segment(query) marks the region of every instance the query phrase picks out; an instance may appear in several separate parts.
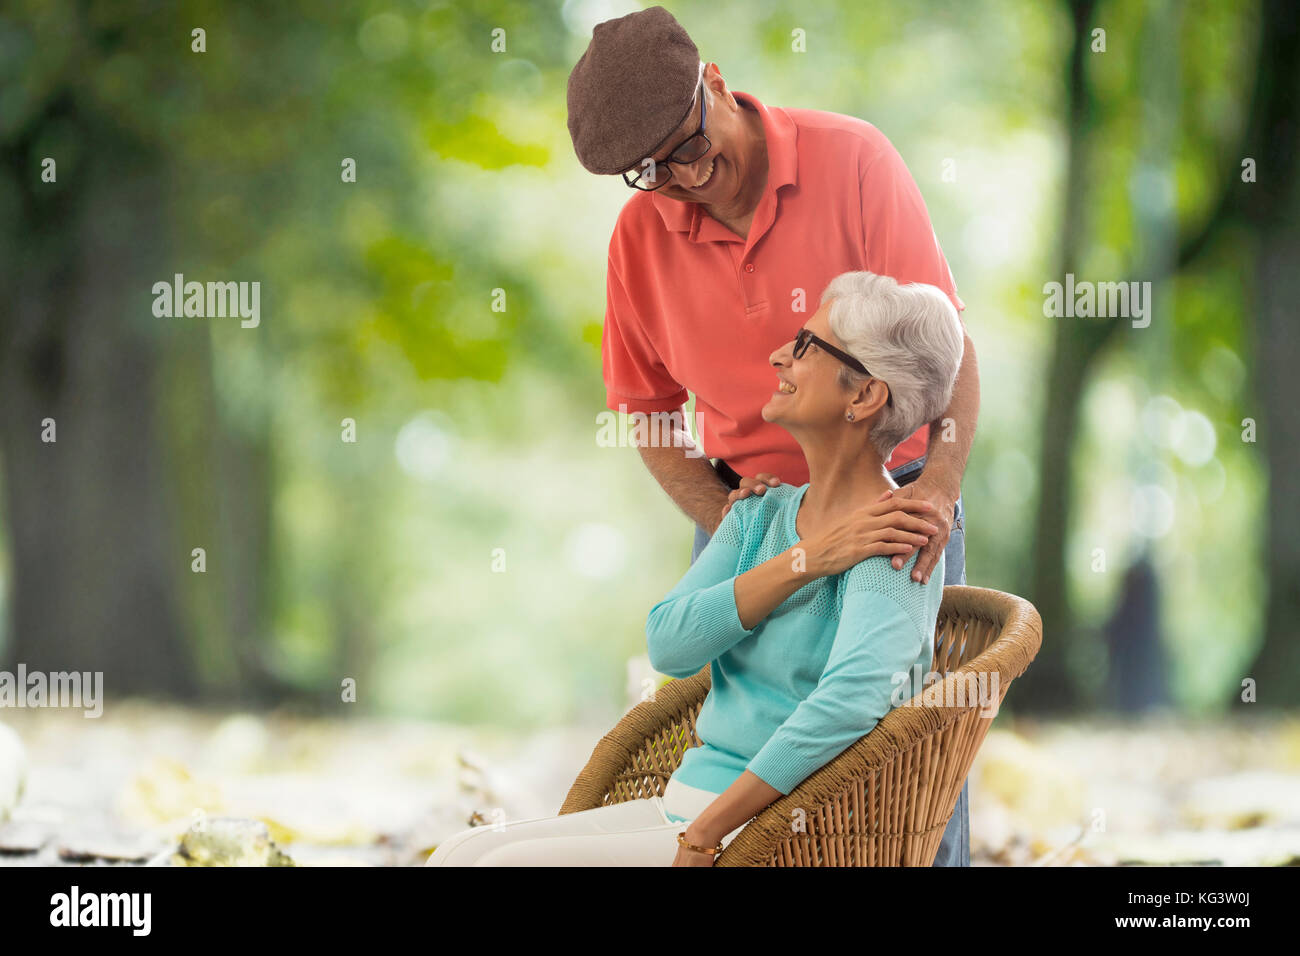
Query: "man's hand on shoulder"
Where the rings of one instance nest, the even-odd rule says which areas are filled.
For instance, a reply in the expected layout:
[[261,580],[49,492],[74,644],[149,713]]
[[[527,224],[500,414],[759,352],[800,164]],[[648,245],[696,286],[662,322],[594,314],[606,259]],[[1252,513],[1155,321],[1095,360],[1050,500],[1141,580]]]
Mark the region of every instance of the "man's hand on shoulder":
[[[781,484],[780,479],[768,473],[761,473],[754,477],[741,477],[739,488],[730,492],[718,519],[718,527],[729,512],[734,502],[753,495],[761,495],[765,493],[768,487],[775,487]],[[712,530],[716,532],[717,525]]]
[[[917,480],[892,492],[892,497],[928,501],[933,505],[933,511],[928,514],[928,519],[939,528],[921,549],[911,575],[914,580],[925,584],[947,545],[952,528],[956,496],[933,483],[926,481],[924,471]],[[910,548],[904,553],[894,554],[891,565],[897,570],[902,570],[916,548]]]

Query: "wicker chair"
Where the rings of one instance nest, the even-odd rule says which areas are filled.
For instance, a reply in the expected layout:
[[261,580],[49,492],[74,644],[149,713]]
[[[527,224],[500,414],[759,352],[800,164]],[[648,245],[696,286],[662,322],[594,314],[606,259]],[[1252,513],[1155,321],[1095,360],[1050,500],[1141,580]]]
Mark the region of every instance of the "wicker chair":
[[[1001,704],[1011,681],[1023,673],[1041,644],[1041,619],[1032,605],[1019,597],[993,590],[964,586],[946,586],[937,622],[934,670],[944,679],[923,690],[908,706],[895,707],[865,736],[750,820],[717,857],[715,866],[866,866],[931,865],[977,751],[997,710],[985,714],[972,685],[982,673]],[[686,749],[700,744],[694,724],[711,684],[708,665],[692,677],[668,682],[656,692],[655,699],[637,704],[601,740],[562,804],[561,814],[662,794]],[[956,702],[957,706],[938,706],[936,702]]]

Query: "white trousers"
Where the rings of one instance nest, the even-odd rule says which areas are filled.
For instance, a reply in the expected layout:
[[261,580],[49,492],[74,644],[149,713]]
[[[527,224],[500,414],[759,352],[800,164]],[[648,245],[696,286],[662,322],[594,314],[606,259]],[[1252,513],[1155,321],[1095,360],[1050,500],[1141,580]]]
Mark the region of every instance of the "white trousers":
[[[426,861],[426,866],[671,866],[678,850],[677,835],[719,795],[669,779],[663,797],[655,796],[563,815],[480,826],[457,833],[443,841]],[[743,824],[721,839],[724,846],[743,829]],[[687,822],[670,820],[668,813],[687,818]]]

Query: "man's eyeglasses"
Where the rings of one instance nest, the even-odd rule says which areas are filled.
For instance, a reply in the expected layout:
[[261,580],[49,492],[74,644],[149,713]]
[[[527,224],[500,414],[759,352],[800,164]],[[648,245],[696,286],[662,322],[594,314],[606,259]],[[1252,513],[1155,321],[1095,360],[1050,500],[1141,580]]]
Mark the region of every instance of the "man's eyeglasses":
[[[856,371],[875,378],[863,364],[851,355],[829,344],[806,328],[801,328],[796,335],[793,351],[793,357],[798,360],[805,354],[810,344],[815,344],[825,351]],[[886,404],[892,407],[892,392],[888,392]]]
[[[697,161],[711,149],[711,142],[705,134],[707,103],[703,89],[703,74],[695,93],[701,104],[701,120],[696,132],[684,141],[662,162],[657,162],[651,158],[644,160],[638,173],[624,172],[623,177],[627,186],[645,191],[653,191],[666,185],[673,177],[668,164],[688,165]],[[652,155],[661,148],[666,139],[650,151]]]

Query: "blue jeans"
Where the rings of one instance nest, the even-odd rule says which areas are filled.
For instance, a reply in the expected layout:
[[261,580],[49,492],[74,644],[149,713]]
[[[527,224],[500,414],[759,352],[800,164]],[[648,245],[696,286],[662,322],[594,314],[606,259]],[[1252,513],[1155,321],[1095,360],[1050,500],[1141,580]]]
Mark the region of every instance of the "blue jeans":
[[[944,832],[933,866],[970,866],[968,782],[964,781],[951,818]],[[964,542],[964,508],[961,496],[956,502],[953,527],[944,552],[945,566],[944,585],[966,585]],[[924,456],[892,471],[891,476],[899,485],[922,469],[926,460]],[[691,561],[692,565],[708,543],[711,535],[697,524]]]

